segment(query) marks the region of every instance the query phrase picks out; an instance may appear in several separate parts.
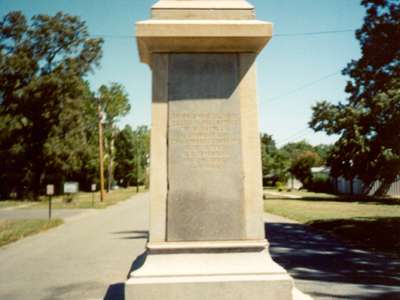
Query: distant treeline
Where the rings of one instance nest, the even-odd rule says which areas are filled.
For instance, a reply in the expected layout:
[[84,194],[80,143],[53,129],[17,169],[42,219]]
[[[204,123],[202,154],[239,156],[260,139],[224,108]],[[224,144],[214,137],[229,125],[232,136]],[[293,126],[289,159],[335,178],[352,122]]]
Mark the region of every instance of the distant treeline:
[[78,181],[82,190],[89,190],[92,183],[98,183],[99,171],[99,117],[104,128],[104,136],[102,140],[105,150],[104,159],[108,189],[117,184],[126,186],[139,182],[143,184],[148,157],[149,130],[145,127],[141,127],[134,131],[129,127],[119,130],[116,126],[119,119],[130,111],[129,99],[122,85],[115,83],[101,86],[98,91],[92,91],[85,77],[100,63],[103,40],[90,38],[86,24],[77,17],[58,12],[55,16],[35,15],[30,21],[20,12],[10,12],[0,22],[0,198],[29,198],[36,199],[44,193],[46,184],[54,184],[58,193],[64,181]]
[[316,175],[312,173],[312,168],[325,165],[330,154],[333,146],[322,144],[314,146],[305,141],[291,142],[279,148],[276,145],[271,135],[265,134],[261,134],[263,181],[264,186],[285,186],[290,177],[294,177],[301,181],[304,187],[310,189],[329,191],[329,176],[320,174]]

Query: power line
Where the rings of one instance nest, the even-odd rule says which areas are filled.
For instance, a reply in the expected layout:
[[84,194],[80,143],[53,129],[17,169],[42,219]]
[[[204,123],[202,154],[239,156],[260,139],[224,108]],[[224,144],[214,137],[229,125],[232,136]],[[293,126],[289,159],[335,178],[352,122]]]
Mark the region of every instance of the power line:
[[355,32],[355,29],[347,29],[343,30],[339,30],[323,31],[312,32],[296,33],[290,33],[276,34],[272,36],[274,37],[288,37],[305,36],[324,35],[329,34],[348,33],[353,32],[351,33]]
[[[274,34],[273,37],[287,37],[308,36],[316,36],[321,35],[346,33],[355,32],[355,29],[344,29],[346,30],[342,30],[320,31],[313,32],[291,33],[282,33]],[[132,35],[128,35],[106,34],[94,34],[91,36],[96,38],[113,39],[135,39],[136,37],[137,36]]]
[[121,39],[134,39],[137,37],[133,35],[120,35],[104,34],[93,34],[92,37],[97,38],[102,38],[106,39],[110,38]]
[[289,142],[296,140],[300,138],[302,138],[312,133],[313,132],[306,132],[311,129],[308,127],[306,127],[290,136],[284,139],[277,141],[276,144],[277,146],[282,145]]
[[305,84],[286,93],[279,95],[276,96],[269,99],[269,102],[272,102],[282,98],[293,94],[312,86],[320,82],[335,76],[341,73],[341,70],[339,70],[324,76],[320,78]]

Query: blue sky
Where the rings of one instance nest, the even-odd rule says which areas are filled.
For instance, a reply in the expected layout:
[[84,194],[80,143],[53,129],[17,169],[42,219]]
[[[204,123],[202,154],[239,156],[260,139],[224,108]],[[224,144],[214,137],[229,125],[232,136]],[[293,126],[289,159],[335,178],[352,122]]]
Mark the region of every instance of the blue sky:
[[[260,131],[272,134],[278,145],[305,139],[314,144],[334,142],[335,137],[329,137],[322,133],[317,134],[306,127],[311,115],[311,106],[322,99],[335,103],[345,99],[344,87],[347,79],[339,73],[351,59],[357,59],[360,55],[359,45],[352,32],[318,35],[285,36],[282,34],[343,30],[361,28],[365,11],[358,0],[249,0],[256,7],[257,19],[273,22],[276,35],[260,55],[258,61],[258,91],[260,114]],[[135,22],[149,18],[150,8],[154,0],[0,0],[0,16],[14,10],[20,10],[29,17],[38,13],[53,14],[60,10],[80,17],[87,22],[91,34],[105,35],[104,51],[100,68],[88,77],[93,89],[110,82],[118,82],[123,84],[128,92],[133,110],[129,115],[121,120],[120,126],[128,124],[134,127],[143,124],[149,125],[151,121],[151,84],[150,69],[139,62],[135,39],[131,38],[107,36],[133,36]],[[306,84],[319,81],[304,88]]]

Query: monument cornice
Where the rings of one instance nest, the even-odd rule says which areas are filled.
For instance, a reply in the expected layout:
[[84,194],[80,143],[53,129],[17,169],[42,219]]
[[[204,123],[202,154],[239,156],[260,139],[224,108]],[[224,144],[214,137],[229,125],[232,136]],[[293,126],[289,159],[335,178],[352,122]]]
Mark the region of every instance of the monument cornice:
[[152,10],[163,9],[217,9],[238,10],[253,10],[255,7],[248,2],[244,0],[184,0],[161,0],[152,6]]
[[242,53],[257,53],[261,51],[272,37],[272,31],[273,27],[272,23],[254,20],[149,20],[138,22],[136,26],[136,34],[140,58],[143,63],[151,64],[151,53],[205,53],[209,52],[216,53],[220,52],[229,53],[237,52]]
[[255,249],[262,250],[269,246],[267,240],[248,240],[244,241],[240,240],[241,241],[219,241],[209,242],[205,241],[191,242],[172,242],[164,243],[166,242],[159,243],[155,242],[151,242],[147,244],[147,249],[152,252],[166,252],[171,251],[175,252],[184,251],[189,251],[205,249],[212,250],[220,250],[239,249],[243,250],[250,249]]

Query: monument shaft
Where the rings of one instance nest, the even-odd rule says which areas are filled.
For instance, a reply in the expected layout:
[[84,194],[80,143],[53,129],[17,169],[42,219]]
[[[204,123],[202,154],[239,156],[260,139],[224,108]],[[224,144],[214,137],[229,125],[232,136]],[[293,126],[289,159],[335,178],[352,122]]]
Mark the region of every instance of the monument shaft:
[[272,24],[254,20],[254,8],[244,0],[218,1],[202,0],[161,0],[152,7],[152,20],[137,23],[137,37],[141,60],[150,65],[153,75],[153,88],[150,189],[151,200],[150,213],[150,233],[146,259],[142,267],[133,271],[126,285],[126,299],[200,299],[207,295],[213,299],[291,299],[292,282],[286,271],[273,262],[269,255],[265,238],[263,216],[260,145],[256,91],[256,57],[272,36]]

